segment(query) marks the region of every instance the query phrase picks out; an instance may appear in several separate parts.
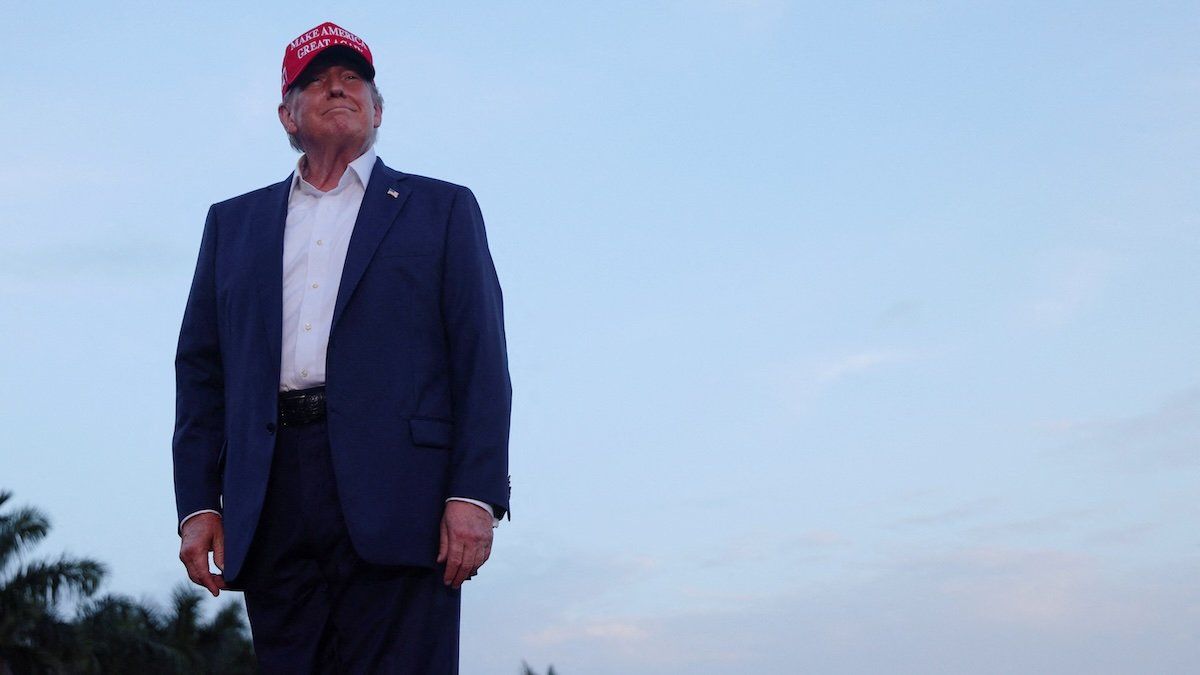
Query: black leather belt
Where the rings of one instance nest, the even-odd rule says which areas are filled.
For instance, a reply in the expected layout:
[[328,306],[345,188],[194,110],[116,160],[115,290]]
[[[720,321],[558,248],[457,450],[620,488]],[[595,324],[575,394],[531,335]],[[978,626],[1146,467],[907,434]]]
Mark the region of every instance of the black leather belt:
[[312,423],[324,419],[326,415],[325,397],[325,386],[307,389],[284,392],[279,395],[279,417],[280,425],[284,427],[293,427]]

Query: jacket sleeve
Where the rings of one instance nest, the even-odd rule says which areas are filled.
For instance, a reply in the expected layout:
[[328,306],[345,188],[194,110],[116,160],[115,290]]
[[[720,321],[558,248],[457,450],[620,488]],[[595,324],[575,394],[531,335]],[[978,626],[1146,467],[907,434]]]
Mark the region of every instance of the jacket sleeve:
[[217,239],[217,217],[215,208],[210,208],[204,229],[197,263],[181,326],[175,362],[176,380],[176,413],[173,444],[174,481],[178,521],[199,510],[219,511],[221,490],[220,461],[225,442],[224,423],[224,386],[220,346],[214,271]]
[[462,187],[454,198],[446,230],[442,287],[442,314],[448,348],[454,427],[451,474],[448,494],[476,499],[493,505],[496,518],[502,517],[509,507],[508,468],[508,448],[511,407],[511,385],[508,370],[501,289],[488,247],[482,214],[473,193]]

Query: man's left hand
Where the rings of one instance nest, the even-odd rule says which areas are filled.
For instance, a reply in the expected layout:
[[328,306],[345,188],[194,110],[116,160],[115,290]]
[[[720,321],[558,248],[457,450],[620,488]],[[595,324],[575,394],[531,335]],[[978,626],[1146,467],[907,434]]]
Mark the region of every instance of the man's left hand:
[[493,537],[491,516],[483,508],[467,502],[452,500],[446,502],[440,530],[440,542],[437,563],[445,563],[444,583],[458,590],[464,581],[474,576],[490,555]]

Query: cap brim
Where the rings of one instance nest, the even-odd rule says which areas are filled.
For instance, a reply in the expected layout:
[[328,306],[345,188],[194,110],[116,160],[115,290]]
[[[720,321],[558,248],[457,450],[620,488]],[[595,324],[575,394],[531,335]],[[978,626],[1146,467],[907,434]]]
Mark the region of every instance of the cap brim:
[[373,82],[375,75],[375,68],[365,57],[353,48],[343,45],[332,45],[322,50],[313,57],[288,85],[285,91],[289,90],[302,80],[307,72],[315,66],[322,65],[333,58],[342,57],[348,57],[348,61],[353,63],[365,78]]

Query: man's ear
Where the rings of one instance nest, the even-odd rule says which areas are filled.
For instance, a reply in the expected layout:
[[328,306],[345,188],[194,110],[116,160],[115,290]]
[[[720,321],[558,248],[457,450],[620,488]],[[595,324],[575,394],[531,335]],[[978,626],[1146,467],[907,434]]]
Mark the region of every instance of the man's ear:
[[298,132],[298,127],[290,111],[282,102],[278,107],[278,113],[280,121],[285,130],[289,134],[294,135]]
[[374,128],[378,128],[381,126],[382,116],[382,107],[378,105],[374,105]]

